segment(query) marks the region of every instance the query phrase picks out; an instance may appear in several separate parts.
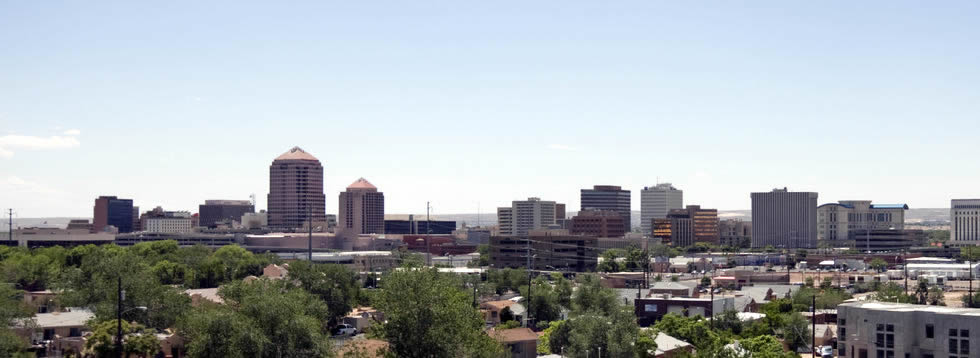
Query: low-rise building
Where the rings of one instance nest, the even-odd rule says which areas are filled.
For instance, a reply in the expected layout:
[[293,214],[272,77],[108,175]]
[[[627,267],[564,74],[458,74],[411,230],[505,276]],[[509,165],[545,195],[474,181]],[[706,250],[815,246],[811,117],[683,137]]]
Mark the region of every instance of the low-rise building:
[[691,297],[677,297],[669,295],[650,295],[650,296],[638,299],[634,303],[636,316],[640,325],[645,327],[653,324],[669,313],[673,313],[685,317],[697,316],[708,317],[719,315],[726,311],[735,309],[734,297],[730,296],[702,297],[695,298]]
[[[490,255],[491,265],[497,268],[526,268],[529,260],[534,270],[571,271],[575,272],[594,271],[597,265],[598,250],[596,237],[569,234],[567,230],[535,230],[530,232],[528,236],[492,236],[490,242]],[[531,258],[527,255],[529,251],[533,252]]]
[[157,207],[143,214],[140,219],[142,228],[142,231],[152,233],[188,233],[193,232],[193,221],[191,213],[186,211],[164,211],[161,207]]
[[980,309],[861,301],[843,303],[838,306],[837,336],[838,340],[838,357],[903,357],[960,358],[977,357],[980,350]]
[[[397,258],[389,251],[352,251],[350,252],[314,252],[312,256],[315,263],[328,263],[344,265],[356,272],[371,272],[389,270],[394,268],[399,265]],[[309,252],[293,252],[291,253],[278,253],[279,257],[285,260],[309,260]]]
[[576,216],[572,217],[570,230],[571,234],[578,234],[599,237],[606,237],[610,238],[623,237],[626,232],[624,229],[624,219],[618,212],[606,210],[584,210],[579,212]]
[[537,344],[538,336],[535,332],[528,328],[515,328],[503,330],[493,330],[489,332],[491,336],[503,345],[511,358],[533,358],[537,357]]

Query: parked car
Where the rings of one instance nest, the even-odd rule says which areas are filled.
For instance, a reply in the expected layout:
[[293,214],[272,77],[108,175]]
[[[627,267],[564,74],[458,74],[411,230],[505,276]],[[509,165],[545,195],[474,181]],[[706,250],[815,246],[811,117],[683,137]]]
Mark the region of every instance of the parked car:
[[832,358],[834,357],[833,352],[833,347],[831,346],[823,346],[820,351],[821,355],[821,358]]
[[336,336],[353,336],[357,334],[357,330],[354,326],[347,324],[340,324],[333,329],[332,334]]

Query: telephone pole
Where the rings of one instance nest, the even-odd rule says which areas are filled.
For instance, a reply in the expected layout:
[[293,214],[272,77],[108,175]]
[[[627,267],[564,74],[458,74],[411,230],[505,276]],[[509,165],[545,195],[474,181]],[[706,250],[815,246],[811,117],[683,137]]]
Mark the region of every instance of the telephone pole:
[[309,223],[308,232],[308,256],[311,266],[313,263],[312,239],[313,225],[312,206],[308,204],[308,219]]
[[426,241],[425,239],[426,245],[427,265],[430,266],[432,265],[431,258],[431,247],[430,243],[431,237],[431,230],[430,211],[431,207],[430,202],[427,201],[426,204]]

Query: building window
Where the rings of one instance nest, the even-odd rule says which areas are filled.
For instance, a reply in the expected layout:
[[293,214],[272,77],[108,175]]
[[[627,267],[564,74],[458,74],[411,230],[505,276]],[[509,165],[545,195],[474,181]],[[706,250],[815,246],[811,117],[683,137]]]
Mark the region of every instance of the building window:
[[956,329],[949,329],[949,336],[952,337],[957,337],[958,335],[958,330]]
[[958,351],[958,340],[956,339],[951,339],[953,338],[949,339],[949,352],[952,354],[956,354],[954,353]]
[[925,326],[925,330],[926,338],[932,339],[933,337],[934,339],[934,325],[930,324],[928,324]]

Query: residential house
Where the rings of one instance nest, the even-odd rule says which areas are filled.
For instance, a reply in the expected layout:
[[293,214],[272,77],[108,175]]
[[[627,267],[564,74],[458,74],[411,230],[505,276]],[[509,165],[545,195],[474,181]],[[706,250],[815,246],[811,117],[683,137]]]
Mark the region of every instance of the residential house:
[[537,345],[538,335],[529,328],[513,328],[515,329],[497,330],[491,330],[490,335],[507,348],[505,349],[510,352],[510,357],[515,358],[535,358],[537,355]]
[[524,306],[512,300],[503,300],[499,301],[494,301],[484,302],[480,304],[480,309],[483,314],[484,318],[488,325],[494,326],[502,323],[501,319],[501,315],[505,309],[509,309],[514,316],[516,320],[520,321],[525,312]]
[[670,358],[686,356],[690,355],[694,353],[694,345],[663,333],[659,333],[655,338],[655,340],[657,347],[655,354],[655,358]]

